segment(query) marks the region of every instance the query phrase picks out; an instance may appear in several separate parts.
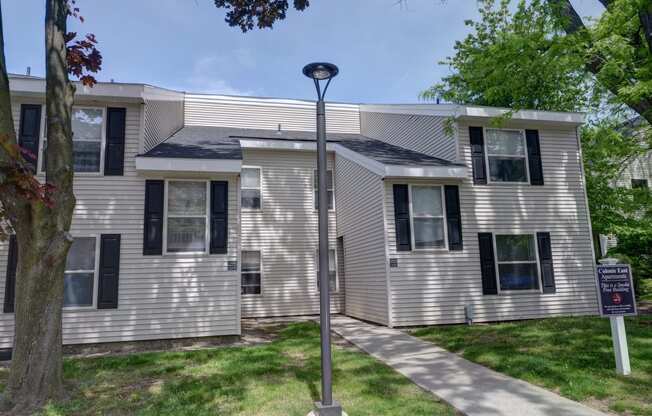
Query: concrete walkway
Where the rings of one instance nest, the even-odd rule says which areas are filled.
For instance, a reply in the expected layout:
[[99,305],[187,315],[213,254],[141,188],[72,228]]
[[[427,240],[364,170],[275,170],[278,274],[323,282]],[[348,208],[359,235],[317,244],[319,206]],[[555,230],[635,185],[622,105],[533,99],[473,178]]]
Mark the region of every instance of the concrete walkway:
[[501,374],[480,365],[475,364],[430,343],[408,335],[398,330],[373,325],[343,316],[333,316],[332,321],[332,330],[361,349],[393,368],[410,379],[419,386],[431,392],[463,413],[470,416],[605,416],[605,414],[525,382]]

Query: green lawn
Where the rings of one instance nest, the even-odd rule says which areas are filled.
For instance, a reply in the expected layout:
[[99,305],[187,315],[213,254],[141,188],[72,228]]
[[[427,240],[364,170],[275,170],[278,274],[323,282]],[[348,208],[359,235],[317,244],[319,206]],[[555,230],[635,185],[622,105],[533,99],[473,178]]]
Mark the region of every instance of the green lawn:
[[616,376],[615,365],[608,318],[595,317],[547,319],[498,324],[466,326],[462,325],[431,327],[414,330],[412,334],[426,340],[433,342],[470,360],[507,374],[547,388],[571,399],[583,402],[591,406],[625,415],[652,415],[652,315],[626,319],[632,374],[628,377]]
[[[58,415],[218,415],[305,416],[319,398],[320,386],[319,331],[315,323],[294,323],[281,330],[277,339],[271,343],[255,346],[217,348],[208,350],[181,352],[147,353],[112,357],[69,359],[65,361],[65,376],[71,396],[68,402],[50,405],[44,413],[49,416]],[[335,346],[333,354],[334,362],[334,395],[343,405],[350,415],[455,415],[453,410],[400,375],[367,355],[348,347]],[[4,382],[8,371],[2,370],[0,377]]]

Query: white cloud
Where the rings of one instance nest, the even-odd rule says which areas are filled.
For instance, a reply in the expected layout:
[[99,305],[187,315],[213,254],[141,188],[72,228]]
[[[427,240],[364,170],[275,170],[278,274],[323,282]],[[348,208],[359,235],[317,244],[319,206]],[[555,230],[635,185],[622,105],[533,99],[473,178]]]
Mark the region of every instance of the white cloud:
[[187,91],[203,93],[212,93],[230,95],[243,95],[247,96],[256,95],[262,95],[262,91],[247,89],[243,90],[233,86],[227,79],[224,78],[219,74],[232,73],[234,68],[242,68],[249,69],[255,67],[256,63],[253,55],[249,49],[237,49],[225,55],[206,55],[196,60],[193,65],[189,75],[179,88]]

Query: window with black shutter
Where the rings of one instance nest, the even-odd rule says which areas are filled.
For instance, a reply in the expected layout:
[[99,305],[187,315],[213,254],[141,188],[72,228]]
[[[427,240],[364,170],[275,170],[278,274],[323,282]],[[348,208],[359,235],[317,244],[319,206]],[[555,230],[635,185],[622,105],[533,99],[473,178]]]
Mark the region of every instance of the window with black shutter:
[[486,168],[485,163],[485,152],[483,132],[483,128],[471,126],[469,129],[469,134],[471,154],[473,178],[474,184],[478,185],[478,184],[482,185],[487,184]]
[[120,176],[124,174],[125,129],[126,108],[107,108],[106,142],[104,174],[108,176]]
[[164,204],[164,190],[165,186],[163,180],[147,180],[145,186],[144,221],[143,252],[144,255],[161,255],[163,246],[163,226]]
[[396,241],[397,251],[411,251],[410,209],[409,204],[409,188],[407,184],[394,184],[393,189],[394,205],[395,221]]
[[210,210],[210,254],[226,254],[228,249],[228,181],[211,181]]
[[446,216],[449,248],[450,251],[456,251],[463,250],[462,225],[459,191],[459,187],[455,185],[445,185]]
[[101,234],[100,251],[100,257],[97,305],[98,309],[114,309],[118,307],[119,276],[120,254],[120,246],[121,238],[120,234]]

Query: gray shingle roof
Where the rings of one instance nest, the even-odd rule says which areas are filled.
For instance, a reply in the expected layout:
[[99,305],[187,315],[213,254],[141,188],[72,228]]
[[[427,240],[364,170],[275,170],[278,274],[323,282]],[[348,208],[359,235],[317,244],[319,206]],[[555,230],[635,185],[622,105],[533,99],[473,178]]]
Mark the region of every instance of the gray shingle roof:
[[[242,152],[238,141],[242,139],[296,141],[315,141],[315,132],[295,131],[279,131],[217,127],[185,126],[169,138],[141,156],[148,157],[180,158],[219,159],[242,159]],[[337,143],[350,150],[386,165],[450,166],[458,166],[459,164],[390,144],[358,134],[328,133],[327,138],[328,142]]]

